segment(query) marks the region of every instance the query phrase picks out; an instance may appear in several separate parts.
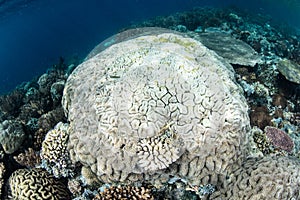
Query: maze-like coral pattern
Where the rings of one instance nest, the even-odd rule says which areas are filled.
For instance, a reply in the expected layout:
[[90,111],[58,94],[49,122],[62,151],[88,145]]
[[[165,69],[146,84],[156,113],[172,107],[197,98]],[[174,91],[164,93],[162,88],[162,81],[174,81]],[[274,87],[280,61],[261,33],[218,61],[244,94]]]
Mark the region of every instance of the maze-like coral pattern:
[[249,121],[247,113],[248,108],[239,88],[233,80],[233,68],[214,53],[195,40],[173,33],[156,34],[143,36],[115,44],[78,66],[70,76],[65,87],[63,102],[64,108],[70,122],[70,131],[69,150],[73,161],[79,161],[90,168],[103,182],[123,182],[142,179],[150,181],[160,180],[165,181],[170,175],[184,177],[194,184],[199,184],[205,176],[208,183],[212,174],[223,174],[242,159],[247,138],[246,133],[249,127]]
[[238,169],[226,180],[224,188],[221,189],[220,193],[216,193],[211,196],[211,199],[243,199],[247,200],[262,199],[300,199],[300,179],[299,160],[295,158],[283,157],[265,157],[263,158],[251,158],[245,161],[242,166]]
[[71,199],[68,191],[66,187],[59,181],[45,171],[41,169],[18,169],[10,176],[9,181],[10,186],[13,199],[24,200],[32,199],[39,200],[69,200]]

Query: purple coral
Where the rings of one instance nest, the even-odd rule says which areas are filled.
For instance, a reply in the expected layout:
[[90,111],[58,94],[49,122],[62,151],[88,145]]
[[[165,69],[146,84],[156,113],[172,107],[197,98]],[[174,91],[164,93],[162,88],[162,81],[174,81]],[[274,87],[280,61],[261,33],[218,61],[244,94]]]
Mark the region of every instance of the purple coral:
[[264,128],[267,137],[274,146],[282,150],[284,150],[288,152],[291,152],[293,149],[294,145],[293,141],[286,132],[277,128],[269,126],[268,126]]

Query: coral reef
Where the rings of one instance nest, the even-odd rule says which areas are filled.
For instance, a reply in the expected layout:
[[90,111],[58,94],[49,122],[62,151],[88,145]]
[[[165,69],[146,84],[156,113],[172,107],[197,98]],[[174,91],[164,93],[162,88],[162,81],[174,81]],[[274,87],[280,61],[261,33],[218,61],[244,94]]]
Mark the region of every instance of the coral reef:
[[80,182],[78,180],[74,179],[70,180],[68,182],[68,188],[72,195],[73,196],[75,197],[76,196],[80,195],[82,193],[83,187],[82,187]]
[[231,199],[300,199],[300,190],[299,161],[294,158],[282,157],[265,157],[263,158],[252,158],[245,161],[242,166],[233,173],[227,180],[225,184],[224,188],[219,191],[212,194],[211,199],[224,199],[222,200]]
[[149,200],[154,200],[154,198],[149,189],[144,187],[126,186],[122,186],[118,185],[120,186],[114,186],[104,189],[104,191],[94,197],[93,200],[108,200],[115,199],[113,200],[130,199]]
[[271,125],[272,115],[271,117],[268,108],[265,106],[253,106],[250,113],[251,125],[253,126],[257,126],[261,129],[263,130],[266,126],[270,126]]
[[63,92],[65,81],[63,80],[59,81],[58,81],[52,84],[50,90],[52,100],[54,105],[59,105],[62,98]]
[[285,76],[284,77],[290,81],[295,83],[300,84],[300,65],[299,65],[296,63],[287,59],[283,59],[279,61],[277,67],[281,74]]
[[19,169],[12,174],[9,179],[9,183],[13,199],[23,199],[50,200],[71,200],[70,196],[66,186],[45,171],[41,169]]
[[273,153],[273,150],[271,146],[272,146],[270,142],[267,138],[265,134],[262,130],[257,127],[255,127],[252,129],[253,139],[258,149],[265,155],[272,153]]
[[52,130],[48,131],[44,140],[42,143],[41,153],[40,153],[42,161],[42,167],[44,168],[51,173],[56,177],[66,177],[71,175],[72,173],[70,167],[71,169],[71,163],[69,157],[69,153],[67,150],[67,143],[69,135],[68,132],[68,128],[69,128],[68,124],[65,124],[61,122],[59,122]]
[[38,128],[36,132],[34,134],[34,148],[36,149],[40,149],[41,146],[46,134],[50,130],[58,123],[65,120],[64,112],[61,106],[59,106],[54,109],[44,114],[38,119],[38,123],[37,124]]
[[35,151],[31,148],[27,149],[29,150],[25,150],[25,152],[13,157],[20,165],[25,166],[29,168],[33,168],[41,164],[41,159],[39,153]]
[[[63,199],[59,195],[63,193],[68,195],[67,185],[74,200],[103,199],[143,191],[157,199],[274,199],[299,199],[299,167],[300,149],[300,88],[299,84],[300,46],[300,34],[292,30],[276,25],[273,20],[263,14],[254,15],[235,9],[197,8],[190,11],[152,19],[132,26],[137,28],[116,34],[99,44],[86,58],[84,63],[76,69],[76,61],[67,66],[62,58],[44,74],[27,83],[23,83],[10,93],[0,96],[0,119],[3,143],[4,149],[0,148],[0,171],[1,199],[11,199],[7,189],[9,185],[8,177],[14,172],[10,179],[14,199]],[[61,123],[61,128],[53,127],[60,122],[66,123],[61,103],[66,78],[75,70],[66,86],[67,93],[64,97],[64,106],[67,114],[74,113],[69,117],[71,124],[71,140],[69,147],[73,160],[82,162],[70,167],[66,150],[67,132],[67,125]],[[236,128],[229,130],[230,125],[238,126],[248,121],[246,99],[250,109],[251,131]],[[13,135],[6,134],[17,127],[22,127],[23,137],[13,139]],[[52,175],[64,176],[65,186]],[[50,174],[40,169],[31,169],[38,166],[47,168]],[[86,77],[73,75],[82,73],[87,66]],[[201,46],[201,41],[218,55]],[[115,186],[121,182],[134,183],[130,185]],[[240,112],[231,112],[240,106],[244,109]],[[233,76],[244,91],[240,91],[233,78]],[[136,41],[136,47],[129,46],[131,41]],[[226,105],[219,105],[219,96]],[[43,163],[41,164],[40,151],[43,151]],[[233,118],[222,118],[222,114],[231,116]],[[21,165],[30,169],[18,170]],[[194,109],[194,101],[201,105]],[[197,79],[197,71],[201,74],[201,78]],[[279,156],[295,156],[287,159]],[[244,92],[246,100],[239,95]],[[93,113],[88,118],[83,114]],[[193,117],[198,112],[198,121]],[[151,182],[150,186],[140,182]],[[70,81],[77,83],[70,87]],[[151,25],[152,28],[139,28]],[[164,27],[169,29],[159,29],[155,27]],[[153,70],[150,74],[144,72]],[[239,44],[238,48],[231,47]],[[191,37],[199,42],[187,38]]]
[[280,149],[285,151],[290,152],[293,150],[294,146],[293,140],[287,135],[284,131],[274,127],[267,126],[264,130],[268,139],[269,139],[273,146]]
[[214,51],[219,55],[223,57],[226,61],[232,64],[236,64],[241,65],[254,67],[257,64],[261,62],[260,57],[256,51],[250,46],[246,43],[240,40],[233,38],[230,34],[223,32],[222,33],[221,30],[211,31],[199,34],[195,36],[192,36],[196,34],[190,34],[193,38],[198,40],[205,45],[205,46]]
[[6,120],[1,123],[0,124],[0,142],[5,152],[5,153],[10,154],[14,152],[19,149],[19,148],[22,144],[25,138],[25,132],[24,132],[22,124],[17,120]]
[[172,176],[183,177],[193,184],[213,184],[217,181],[218,174],[225,176],[232,167],[239,164],[244,158],[247,144],[247,132],[249,128],[248,107],[239,87],[233,80],[233,68],[216,54],[205,47],[197,41],[187,37],[161,29],[161,33],[157,32],[153,35],[142,36],[113,45],[78,66],[69,77],[64,90],[63,103],[64,108],[70,122],[69,150],[73,161],[79,161],[94,172],[102,182],[119,182],[148,181],[155,185],[166,182]]
[[4,178],[5,170],[6,172],[5,166],[3,162],[0,162],[0,199],[2,195],[2,190],[4,183]]
[[101,184],[101,181],[100,181],[95,173],[91,171],[92,170],[88,167],[83,166],[81,169],[81,174],[84,179],[84,183],[91,186],[95,186],[96,188],[96,186]]
[[24,90],[20,89],[17,89],[6,95],[1,96],[0,99],[0,110],[3,114],[4,119],[7,119],[7,117],[16,117],[19,113],[19,109],[23,104],[23,102]]

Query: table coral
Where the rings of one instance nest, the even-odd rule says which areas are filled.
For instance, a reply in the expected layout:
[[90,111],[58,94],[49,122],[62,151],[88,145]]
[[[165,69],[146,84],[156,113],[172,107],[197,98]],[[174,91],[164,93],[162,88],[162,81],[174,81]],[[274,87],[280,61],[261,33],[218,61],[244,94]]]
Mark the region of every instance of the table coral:
[[61,182],[45,171],[41,169],[19,169],[12,174],[9,179],[9,183],[13,199],[26,200],[24,199],[47,200],[69,200],[71,199],[68,191],[65,185],[64,186]]
[[249,66],[254,67],[256,64],[261,62],[260,57],[256,51],[250,46],[246,43],[240,40],[233,38],[230,34],[219,31],[214,31],[212,32],[207,32],[199,34],[199,39],[204,45],[213,50],[225,59],[230,63],[233,64]]
[[161,29],[153,34],[149,32],[145,35],[123,41],[111,46],[87,60],[75,69],[68,79],[64,90],[63,105],[70,124],[69,150],[73,161],[79,161],[84,165],[91,168],[102,182],[119,182],[148,181],[152,183],[166,182],[170,176],[183,177],[193,184],[217,184],[219,175],[226,176],[233,166],[238,165],[244,159],[249,127],[248,109],[245,98],[241,94],[241,90],[234,81],[234,76],[232,67],[216,54],[197,41],[177,33]]

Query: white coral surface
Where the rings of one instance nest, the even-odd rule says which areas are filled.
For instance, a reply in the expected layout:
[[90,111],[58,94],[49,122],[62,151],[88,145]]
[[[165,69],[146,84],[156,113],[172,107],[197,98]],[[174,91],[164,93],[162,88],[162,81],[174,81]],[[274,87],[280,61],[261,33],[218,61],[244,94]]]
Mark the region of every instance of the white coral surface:
[[213,181],[209,178],[217,174],[225,175],[235,163],[239,163],[243,159],[246,140],[246,135],[249,125],[246,102],[233,78],[233,69],[224,60],[195,40],[175,33],[163,33],[146,35],[118,43],[111,46],[78,66],[67,81],[63,98],[63,105],[70,124],[70,133],[69,150],[73,161],[79,161],[90,168],[103,182],[120,182],[140,180],[144,179],[150,181],[164,180],[170,176],[184,177],[192,183],[197,185],[202,179]]

